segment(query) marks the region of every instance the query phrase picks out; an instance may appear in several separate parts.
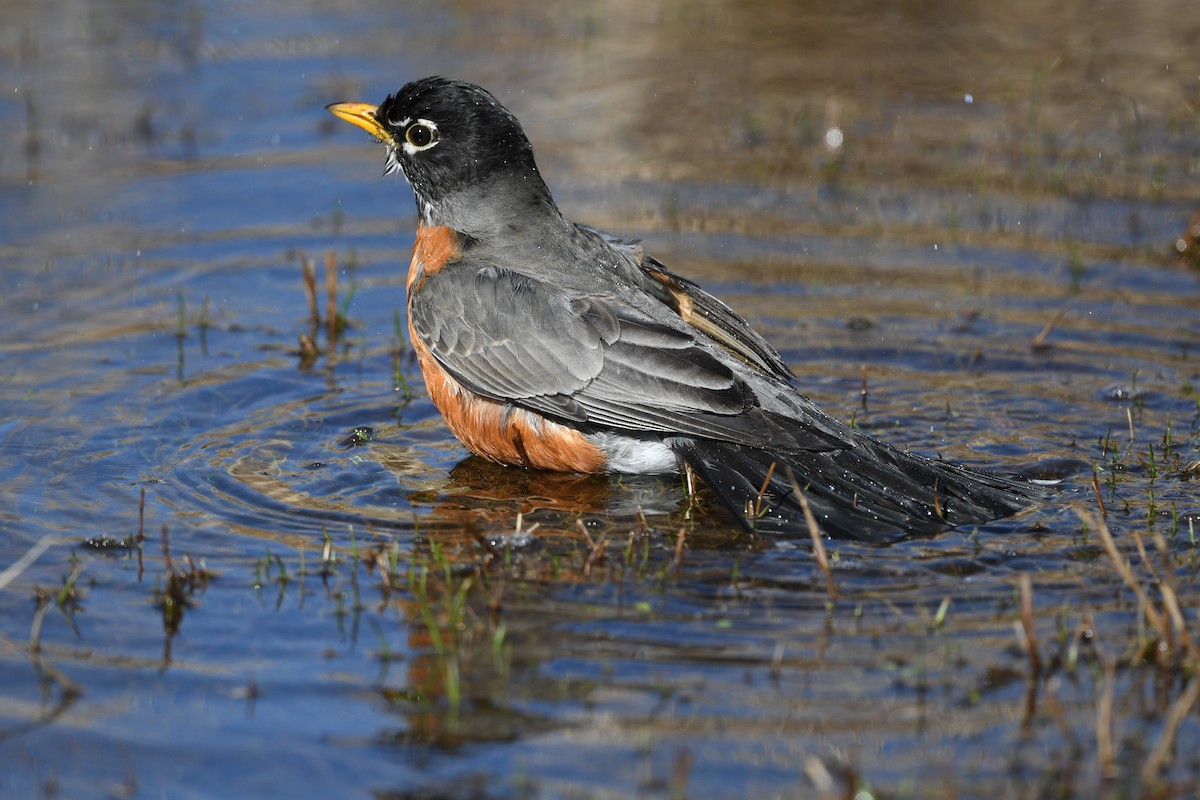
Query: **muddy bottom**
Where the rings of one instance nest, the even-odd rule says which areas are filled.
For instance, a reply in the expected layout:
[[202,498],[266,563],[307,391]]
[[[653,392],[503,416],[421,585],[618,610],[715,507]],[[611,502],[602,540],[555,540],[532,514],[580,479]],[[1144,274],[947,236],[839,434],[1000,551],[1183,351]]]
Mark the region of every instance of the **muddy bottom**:
[[[1200,449],[1200,289],[1196,261],[1200,20],[1179,0],[1118,9],[1077,2],[998,8],[617,3],[552,10],[468,3],[391,5],[74,3],[61,10],[1,1],[0,77],[0,498],[0,797],[1184,797],[1200,779],[1198,568]],[[409,79],[448,74],[486,85],[523,120],[546,178],[567,216],[630,237],[737,308],[782,351],[805,393],[831,413],[899,446],[972,464],[1064,478],[1046,502],[1009,520],[881,546],[831,541],[823,570],[808,538],[751,534],[677,477],[613,479],[509,470],[467,457],[430,404],[406,338],[404,281],[416,220],[409,190],[398,177],[382,178],[383,148],[322,110],[334,100],[378,101]],[[312,322],[301,273],[314,269],[319,325]]]

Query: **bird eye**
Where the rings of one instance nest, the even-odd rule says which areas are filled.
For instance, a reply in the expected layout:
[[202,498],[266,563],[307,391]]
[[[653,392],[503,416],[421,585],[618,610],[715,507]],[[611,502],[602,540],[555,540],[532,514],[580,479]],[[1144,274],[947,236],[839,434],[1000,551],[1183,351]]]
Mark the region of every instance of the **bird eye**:
[[417,150],[422,150],[434,144],[437,140],[437,131],[435,126],[423,121],[419,121],[409,126],[405,132],[405,139],[407,143]]

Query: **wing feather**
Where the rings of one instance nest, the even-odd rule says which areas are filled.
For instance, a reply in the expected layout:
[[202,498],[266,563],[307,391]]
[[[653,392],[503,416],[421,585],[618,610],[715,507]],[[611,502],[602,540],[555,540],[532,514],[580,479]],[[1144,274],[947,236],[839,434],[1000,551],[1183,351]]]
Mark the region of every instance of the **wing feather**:
[[807,424],[762,410],[754,390],[737,371],[746,369],[681,323],[677,329],[598,296],[572,297],[558,287],[489,265],[463,259],[429,276],[411,298],[410,313],[414,330],[438,362],[461,384],[480,394],[567,421],[603,428],[721,439],[759,447],[804,450],[840,449],[848,443],[819,415]]

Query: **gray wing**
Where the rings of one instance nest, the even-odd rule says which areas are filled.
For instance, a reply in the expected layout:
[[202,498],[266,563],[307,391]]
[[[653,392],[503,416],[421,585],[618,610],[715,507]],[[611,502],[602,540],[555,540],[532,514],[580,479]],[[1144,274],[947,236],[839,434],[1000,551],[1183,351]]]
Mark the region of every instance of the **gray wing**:
[[[541,281],[495,267],[462,260],[428,276],[410,300],[410,312],[414,330],[441,366],[470,391],[563,420],[602,428],[718,439],[781,451],[838,449],[849,445],[834,422],[818,412],[814,418],[792,419],[797,410],[804,417],[809,405],[788,402],[787,417],[761,409],[756,393],[731,362],[716,356],[716,348],[699,342],[683,325],[675,327],[598,297],[574,297]],[[778,386],[785,397],[790,387]]]
[[787,381],[795,377],[776,350],[738,314],[722,301],[708,293],[692,281],[670,272],[659,261],[647,256],[641,265],[643,272],[665,290],[666,296],[659,298],[666,303],[690,325],[711,338],[734,356],[761,372]]
[[757,370],[780,379],[791,381],[794,375],[776,350],[748,322],[722,301],[707,292],[697,284],[668,270],[662,263],[645,252],[638,241],[625,239],[592,227],[576,223],[576,227],[587,234],[600,238],[613,248],[624,253],[648,280],[644,282],[643,288],[669,307],[689,325],[707,336],[732,355]]

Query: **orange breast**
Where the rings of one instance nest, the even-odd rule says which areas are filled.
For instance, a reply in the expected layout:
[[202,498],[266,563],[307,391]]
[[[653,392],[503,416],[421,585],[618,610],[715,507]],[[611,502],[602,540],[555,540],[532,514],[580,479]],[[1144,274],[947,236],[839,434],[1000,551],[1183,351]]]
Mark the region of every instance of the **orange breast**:
[[[463,386],[443,369],[414,330],[411,312],[409,318],[410,337],[431,399],[457,438],[475,454],[498,463],[557,471],[594,473],[606,471],[607,460],[603,451],[590,442],[577,430],[546,419],[535,413],[481,396]],[[410,306],[422,283],[461,253],[461,242],[456,233],[446,227],[419,225],[407,283]]]
[[458,258],[461,254],[461,237],[451,228],[444,226],[430,226],[419,221],[414,247],[414,251],[407,278],[406,287],[411,298],[414,283],[419,284],[420,280],[435,273],[448,263]]

